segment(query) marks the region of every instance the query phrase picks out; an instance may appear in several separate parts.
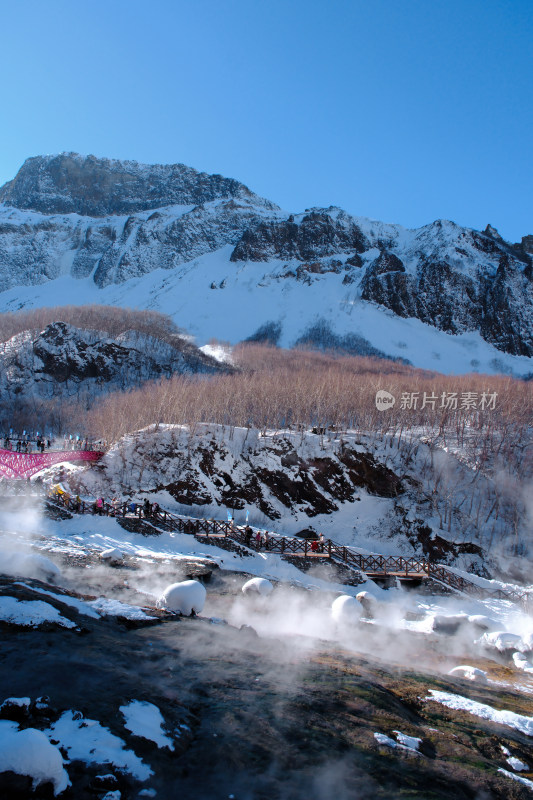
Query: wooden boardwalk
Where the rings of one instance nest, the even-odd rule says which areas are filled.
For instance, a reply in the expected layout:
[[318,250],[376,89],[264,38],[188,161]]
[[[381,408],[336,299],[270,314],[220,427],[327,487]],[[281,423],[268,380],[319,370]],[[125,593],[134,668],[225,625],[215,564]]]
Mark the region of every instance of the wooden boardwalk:
[[144,515],[141,506],[136,505],[135,512],[125,503],[111,505],[105,501],[99,510],[94,503],[76,502],[68,495],[63,498],[62,505],[77,513],[96,513],[106,515],[144,519],[159,529],[189,534],[206,543],[229,540],[251,551],[276,554],[293,559],[319,560],[335,562],[374,580],[385,579],[404,581],[422,581],[430,579],[454,590],[482,599],[490,598],[508,600],[518,604],[528,613],[533,614],[533,597],[525,592],[487,588],[456,574],[444,565],[436,564],[424,558],[372,554],[366,555],[357,552],[355,548],[344,546],[327,539],[322,543],[296,537],[288,537],[269,532],[267,541],[262,530],[260,541],[253,535],[249,537],[244,526],[236,526],[232,523],[218,520],[179,516],[161,508],[154,514]]

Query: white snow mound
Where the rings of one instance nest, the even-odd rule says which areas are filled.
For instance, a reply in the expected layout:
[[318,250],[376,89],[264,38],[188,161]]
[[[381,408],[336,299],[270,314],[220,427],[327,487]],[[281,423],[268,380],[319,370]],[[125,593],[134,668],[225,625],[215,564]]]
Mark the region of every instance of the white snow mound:
[[206,591],[204,587],[200,582],[193,580],[189,580],[173,584],[167,587],[157,602],[157,607],[178,613],[188,616],[193,612],[198,614],[202,611],[205,603],[206,595]]
[[341,595],[334,600],[331,607],[331,615],[333,620],[337,623],[353,623],[358,622],[361,616],[361,606],[354,597],[347,595]]
[[66,789],[70,783],[68,775],[63,766],[63,759],[59,750],[49,742],[44,733],[38,730],[31,728],[20,730],[17,723],[0,719],[0,772],[11,771],[17,774],[29,776],[33,779],[33,788],[43,783],[52,782],[54,787],[54,794],[57,795]]
[[262,596],[268,596],[273,590],[273,584],[268,579],[257,577],[249,580],[243,585],[242,590],[243,594],[256,593]]

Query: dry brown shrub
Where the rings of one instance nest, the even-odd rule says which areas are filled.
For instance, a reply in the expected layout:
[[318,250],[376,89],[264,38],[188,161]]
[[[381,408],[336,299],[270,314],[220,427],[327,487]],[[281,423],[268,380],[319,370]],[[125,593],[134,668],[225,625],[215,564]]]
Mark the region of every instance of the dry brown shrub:
[[47,307],[25,311],[0,313],[0,341],[3,342],[24,331],[39,332],[51,323],[60,321],[85,329],[102,331],[111,336],[116,336],[127,331],[132,330],[166,340],[172,341],[175,336],[182,333],[170,317],[159,312],[92,304],[93,305],[76,306],[72,305],[56,307]]

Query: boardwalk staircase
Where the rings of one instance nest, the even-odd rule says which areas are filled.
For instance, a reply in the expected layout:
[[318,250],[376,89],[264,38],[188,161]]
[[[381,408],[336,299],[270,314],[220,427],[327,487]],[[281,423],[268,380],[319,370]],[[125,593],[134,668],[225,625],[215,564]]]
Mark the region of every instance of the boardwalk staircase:
[[525,592],[488,588],[457,574],[447,566],[434,563],[425,558],[361,554],[354,548],[341,545],[329,539],[319,543],[296,537],[289,537],[269,532],[267,539],[263,532],[260,539],[256,539],[256,534],[250,535],[246,528],[230,522],[181,516],[160,508],[153,513],[144,514],[141,505],[121,503],[110,504],[104,501],[99,508],[96,503],[76,502],[71,496],[65,495],[51,500],[76,513],[90,513],[116,517],[129,530],[138,530],[142,533],[178,532],[193,535],[200,542],[236,552],[242,556],[257,552],[278,554],[306,570],[314,563],[331,563],[343,568],[343,573],[351,578],[343,582],[356,584],[368,578],[380,583],[403,583],[418,585],[424,582],[431,581],[454,591],[481,599],[489,598],[506,600],[518,604],[526,612],[533,615],[533,596]]

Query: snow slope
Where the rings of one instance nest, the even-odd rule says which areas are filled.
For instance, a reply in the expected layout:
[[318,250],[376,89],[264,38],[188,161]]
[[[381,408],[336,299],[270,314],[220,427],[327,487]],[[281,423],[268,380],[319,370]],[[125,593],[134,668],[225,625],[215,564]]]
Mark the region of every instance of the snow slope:
[[[403,318],[376,304],[361,299],[355,290],[342,287],[342,276],[327,273],[309,287],[273,280],[257,288],[257,264],[246,263],[236,273],[229,259],[232,247],[224,247],[214,253],[170,270],[157,269],[145,275],[99,289],[90,278],[80,279],[65,276],[38,286],[20,286],[0,292],[0,311],[68,304],[83,298],[83,303],[102,303],[124,307],[142,307],[167,313],[181,326],[185,328],[202,344],[214,338],[235,343],[252,335],[262,324],[274,321],[281,324],[280,346],[292,347],[307,328],[323,320],[331,320],[330,329],[339,337],[356,333],[379,351],[393,357],[407,359],[415,366],[449,374],[484,373],[489,374],[506,373],[521,376],[533,371],[533,358],[503,353],[474,331],[451,335],[415,318]],[[211,290],[211,284],[224,284],[224,290]]]

